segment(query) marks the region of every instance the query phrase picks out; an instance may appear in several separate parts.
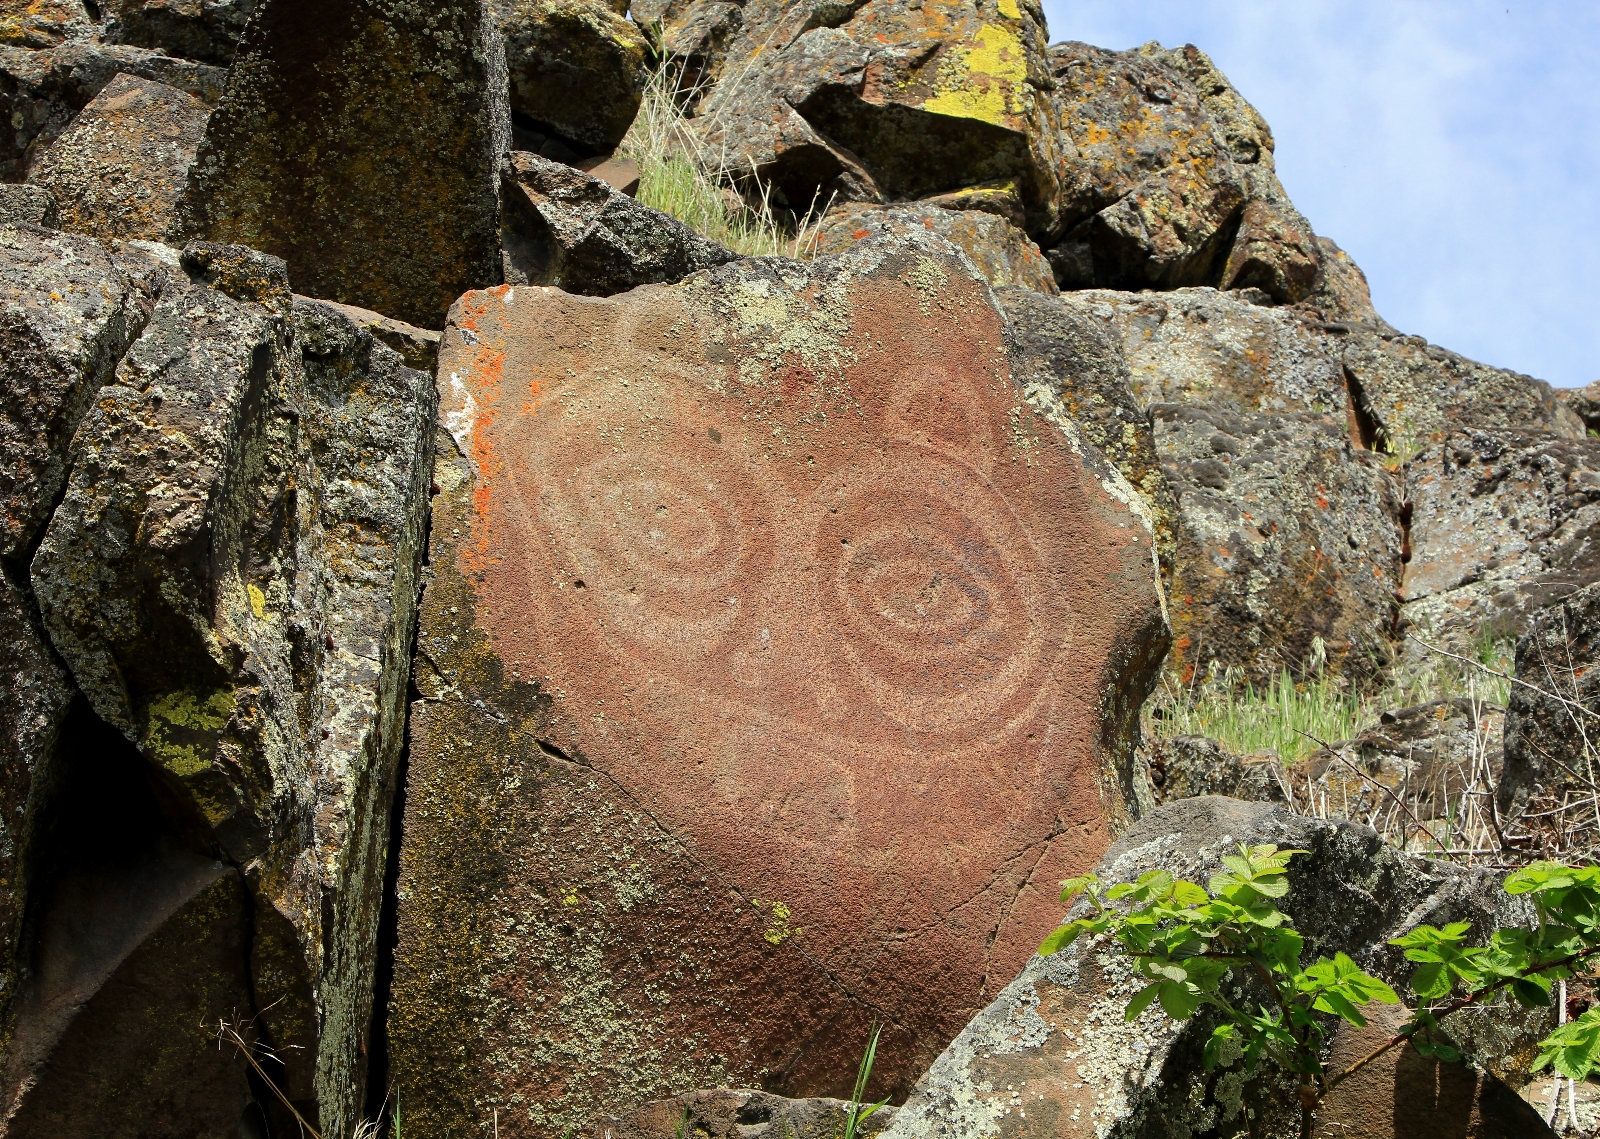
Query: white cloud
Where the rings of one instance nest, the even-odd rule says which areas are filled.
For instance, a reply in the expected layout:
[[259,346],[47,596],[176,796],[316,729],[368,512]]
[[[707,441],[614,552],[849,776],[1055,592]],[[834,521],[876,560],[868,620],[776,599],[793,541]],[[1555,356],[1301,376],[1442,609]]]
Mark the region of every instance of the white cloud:
[[1486,362],[1527,372],[1567,387],[1600,377],[1600,207],[1600,5],[1589,3],[1518,4],[1455,0],[1372,3],[1247,0],[1059,0],[1045,3],[1053,40],[1074,39],[1124,49],[1154,38],[1169,46],[1191,41],[1207,51],[1274,128],[1281,179],[1317,230],[1342,244],[1367,271],[1378,308],[1394,325]]

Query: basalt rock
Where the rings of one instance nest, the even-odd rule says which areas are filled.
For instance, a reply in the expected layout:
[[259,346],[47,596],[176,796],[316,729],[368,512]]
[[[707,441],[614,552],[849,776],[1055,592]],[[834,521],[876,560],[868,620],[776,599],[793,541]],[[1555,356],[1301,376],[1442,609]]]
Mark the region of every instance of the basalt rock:
[[498,164],[509,139],[503,48],[490,0],[458,0],[432,5],[393,5],[374,0],[262,0],[242,39],[225,96],[210,120],[185,199],[186,233],[192,237],[247,246],[285,258],[297,287],[308,293],[372,309],[419,326],[435,328],[462,291],[499,282]]
[[1404,802],[1409,819],[1429,827],[1438,837],[1445,838],[1447,817],[1462,814],[1462,794],[1499,777],[1505,709],[1486,701],[1457,697],[1391,711],[1347,741],[1337,741],[1333,751],[1320,748],[1296,765],[1288,777],[1303,804],[1309,794],[1317,812],[1369,824],[1396,811],[1396,798]]
[[1588,789],[1596,753],[1595,740],[1600,738],[1600,585],[1591,584],[1536,612],[1527,633],[1516,643],[1515,676],[1522,684],[1514,686],[1507,710],[1505,738],[1505,764],[1498,793],[1502,811],[1522,810],[1532,798],[1542,797],[1558,806],[1568,788]]
[[217,1041],[219,1027],[230,1022],[251,1042],[260,1039],[251,1024],[250,909],[243,875],[211,852],[126,740],[96,717],[78,697],[52,757],[60,770],[52,800],[52,824],[40,838],[42,875],[31,908],[32,937],[14,1035],[0,1062],[0,1109],[6,1112],[8,1135],[33,1138],[69,1134],[139,1134],[172,1139],[198,1135],[250,1136],[266,1133],[267,1118],[252,1094],[244,1058]]
[[1014,286],[1052,295],[1058,292],[1050,267],[1038,248],[1023,231],[998,215],[980,210],[951,210],[932,205],[914,203],[894,206],[850,205],[831,212],[816,234],[814,249],[815,255],[837,254],[881,232],[907,232],[917,227],[937,233],[968,255],[988,282],[996,288]]
[[3,0],[0,4],[0,45],[40,49],[53,47],[75,33],[86,30],[91,24],[90,16],[81,0]]
[[224,65],[232,63],[240,37],[249,19],[261,0],[107,0],[102,6],[106,23],[105,36],[108,41],[161,50],[173,56]]
[[[360,1051],[370,1023],[377,921],[389,815],[403,730],[403,708],[431,455],[425,444],[435,401],[430,381],[331,308],[291,302],[281,262],[236,247],[194,246],[156,261],[160,290],[147,324],[71,439],[69,480],[31,565],[31,581],[50,639],[95,713],[130,741],[209,850],[220,850],[250,898],[248,975],[251,1022],[282,1059],[281,1084],[303,1115],[331,1133],[348,1133],[362,1104]],[[154,1080],[134,1101],[151,1109],[169,1090]],[[128,1060],[107,1046],[99,1072]]]
[[626,291],[641,284],[676,282],[695,271],[734,260],[736,254],[701,236],[682,223],[644,205],[601,180],[566,165],[525,152],[513,152],[502,161],[504,277],[512,285],[552,285],[572,293],[604,296]]
[[26,567],[67,479],[69,447],[77,428],[145,320],[141,295],[131,276],[91,239],[10,223],[0,227],[0,642],[8,646],[7,669],[0,683],[0,1054],[5,1053],[19,980],[18,940],[36,865],[33,846],[48,791],[56,777],[50,760],[74,690],[40,626]]
[[1424,451],[1404,467],[1405,496],[1409,505],[1409,558],[1404,577],[1404,617],[1414,633],[1441,644],[1465,650],[1483,636],[1503,637],[1526,632],[1532,613],[1576,588],[1600,579],[1600,440],[1576,440],[1516,430],[1478,430],[1453,433]]
[[647,70],[648,41],[638,26],[599,0],[513,0],[504,23],[511,111],[591,154],[612,151],[625,135],[641,105]]
[[1139,405],[1132,392],[1127,364],[1117,336],[1078,305],[1011,287],[996,292],[1011,325],[1014,374],[1026,390],[1041,390],[1058,402],[1092,445],[1137,489],[1146,504],[1165,576],[1173,571],[1177,522],[1176,502],[1158,456],[1150,413]]
[[726,153],[729,168],[771,182],[784,205],[798,212],[827,208],[829,202],[915,199],[984,183],[1010,183],[1025,210],[1027,231],[1035,237],[1055,232],[1059,219],[1059,128],[1050,97],[1043,14],[1034,0],[1004,0],[994,8],[964,0],[931,0],[919,5],[843,3],[783,4],[765,0],[731,11],[722,3],[669,6],[670,38],[705,28],[702,39],[725,40],[717,82],[698,109],[695,125],[712,153]]
[[390,1039],[393,1073],[410,1125],[440,1133],[471,1128],[496,1111],[503,1136],[546,1134],[686,1088],[760,1081],[783,1095],[846,1094],[871,1019],[886,1025],[871,1095],[902,1089],[1031,950],[1054,916],[1046,883],[1092,861],[1131,806],[1132,735],[1166,643],[1148,534],[1131,489],[1046,398],[1033,411],[1010,372],[1004,321],[968,260],[926,230],[812,262],[744,261],[604,300],[521,286],[466,295],[453,312],[440,353],[444,427],[413,711]]
[[0,183],[0,223],[23,224],[50,229],[58,228],[59,208],[54,196],[42,187],[25,184]]
[[1217,741],[1204,736],[1188,735],[1152,741],[1148,745],[1150,786],[1154,803],[1161,804],[1199,796],[1218,795],[1254,802],[1284,802],[1288,798],[1288,772],[1274,751],[1245,758],[1233,753]]
[[1171,664],[1186,681],[1213,665],[1236,669],[1259,688],[1285,667],[1297,675],[1324,664],[1357,677],[1370,676],[1387,661],[1401,568],[1400,503],[1393,480],[1375,456],[1352,446],[1339,420],[1313,414],[1240,414],[1193,404],[1158,404],[1153,407],[1157,448],[1178,504],[1176,568],[1169,597],[1175,641]]
[[439,332],[419,328],[369,310],[295,295],[294,300],[303,304],[316,304],[332,309],[350,320],[358,327],[401,355],[409,367],[431,375],[435,368],[440,337]]
[[1557,394],[1582,421],[1591,435],[1600,434],[1600,381],[1595,381],[1584,388],[1561,391]]
[[177,209],[211,110],[205,103],[177,89],[123,73],[111,81],[78,116],[35,166],[29,180],[49,190],[59,205],[59,224],[64,228],[106,240],[134,238],[167,243],[178,237],[179,223]]
[[[1251,1079],[1237,1060],[1207,1071],[1200,1054],[1214,1022],[1205,1014],[1174,1022],[1155,1005],[1129,1024],[1123,1008],[1143,984],[1121,951],[1099,939],[1084,939],[1050,958],[1035,957],[934,1063],[883,1135],[888,1139],[1115,1135],[1151,1139],[1187,1134],[1202,1139],[1235,1135],[1245,1127],[1244,1108],[1255,1111],[1250,1132],[1265,1139],[1287,1139],[1300,1133],[1293,1078],[1269,1069]],[[1291,862],[1288,893],[1281,903],[1306,941],[1304,961],[1345,951],[1362,967],[1402,990],[1414,966],[1387,942],[1417,925],[1469,921],[1479,937],[1508,922],[1526,922],[1531,914],[1500,891],[1497,876],[1396,853],[1367,827],[1295,817],[1279,807],[1208,796],[1178,801],[1147,816],[1111,848],[1097,872],[1109,885],[1158,868],[1202,883],[1237,843],[1267,843],[1308,851]],[[1548,1015],[1522,1016],[1503,1011],[1448,1018],[1444,1025],[1475,1064],[1499,1054],[1489,1077],[1458,1068],[1445,1069],[1451,1083],[1524,1078]],[[1410,1111],[1394,1082],[1379,1081],[1360,1084],[1362,1100],[1382,1096],[1388,1113]],[[1487,1131],[1505,1137],[1539,1132]]]
[[[597,1139],[608,1133],[615,1139],[676,1139],[681,1134],[703,1135],[710,1139],[836,1139],[844,1132],[848,1102],[829,1098],[791,1099],[752,1089],[717,1088],[700,1090],[647,1104],[623,1118],[604,1117],[590,1127]],[[893,1119],[895,1108],[884,1104],[861,1122],[855,1134],[870,1139],[886,1128]]]
[[1192,45],[1169,52],[1152,43],[1135,51],[1117,52],[1068,42],[1050,48],[1050,64],[1063,137],[1063,238],[1049,254],[1063,287],[1170,288],[1203,285],[1261,289],[1278,301],[1298,301],[1310,294],[1321,276],[1321,253],[1310,227],[1290,203],[1274,173],[1271,130],[1205,55]]
[[133,75],[181,90],[213,105],[221,96],[226,70],[209,64],[170,57],[159,51],[119,44],[106,44],[93,37],[70,39],[51,50],[30,50],[0,46],[0,180],[22,180],[82,109],[119,74]]

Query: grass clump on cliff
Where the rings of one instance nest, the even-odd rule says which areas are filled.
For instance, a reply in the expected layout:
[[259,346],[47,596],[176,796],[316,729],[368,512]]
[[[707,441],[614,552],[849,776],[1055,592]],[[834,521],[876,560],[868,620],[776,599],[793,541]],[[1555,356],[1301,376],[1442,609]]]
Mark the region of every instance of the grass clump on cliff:
[[768,190],[762,187],[759,200],[752,204],[734,188],[739,180],[727,156],[706,152],[687,122],[680,85],[681,70],[665,63],[652,73],[639,113],[618,151],[638,162],[640,182],[637,199],[643,204],[675,218],[707,238],[745,256],[809,256],[821,216],[796,219],[771,204]]

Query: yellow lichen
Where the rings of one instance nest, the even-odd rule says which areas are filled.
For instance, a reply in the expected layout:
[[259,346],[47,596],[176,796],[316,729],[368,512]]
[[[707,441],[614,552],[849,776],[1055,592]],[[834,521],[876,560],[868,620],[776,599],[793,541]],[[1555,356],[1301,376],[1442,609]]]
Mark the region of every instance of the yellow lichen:
[[252,584],[246,587],[252,612],[257,619],[265,619],[265,595],[261,589]]
[[937,85],[939,93],[924,101],[923,109],[930,112],[1007,126],[1009,117],[1021,113],[1019,94],[1027,76],[1026,54],[1020,37],[1010,29],[996,25],[985,25],[978,32],[972,45],[953,52],[943,67]]
[[234,694],[229,690],[220,690],[202,698],[191,692],[179,690],[160,698],[149,705],[144,744],[147,754],[179,777],[195,775],[210,768],[211,757],[191,744],[177,742],[171,737],[174,730],[186,733],[217,733],[226,726],[235,706]]

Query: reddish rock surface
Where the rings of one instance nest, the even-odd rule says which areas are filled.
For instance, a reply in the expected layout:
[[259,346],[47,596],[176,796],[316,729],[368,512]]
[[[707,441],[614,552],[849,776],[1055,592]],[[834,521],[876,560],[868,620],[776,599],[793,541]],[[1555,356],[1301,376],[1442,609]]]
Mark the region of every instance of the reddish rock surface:
[[879,241],[810,265],[743,262],[605,300],[524,286],[469,294],[454,308],[439,357],[443,421],[431,565],[419,650],[400,878],[400,940],[390,1028],[398,1095],[421,1133],[462,1133],[497,1114],[502,1135],[543,1135],[689,1087],[756,1082],[788,1095],[847,1094],[872,1018],[886,1022],[873,1094],[902,1090],[1021,965],[1058,916],[1057,881],[1095,863],[1124,812],[1121,745],[1165,648],[1148,532],[1119,497],[1132,493],[1098,455],[1027,407],[1008,370],[1001,314],[949,245],[930,235]]

